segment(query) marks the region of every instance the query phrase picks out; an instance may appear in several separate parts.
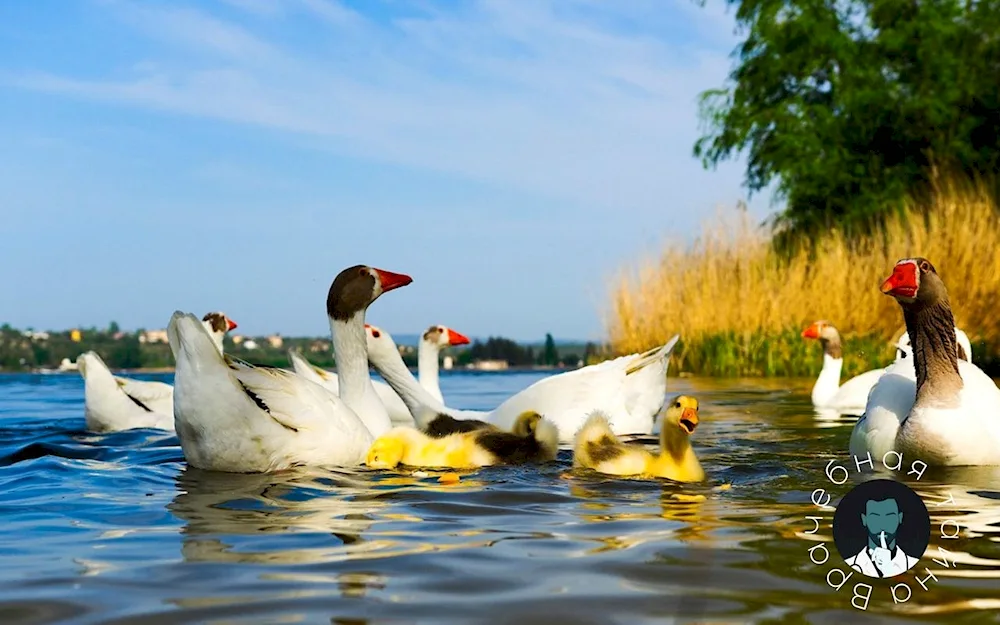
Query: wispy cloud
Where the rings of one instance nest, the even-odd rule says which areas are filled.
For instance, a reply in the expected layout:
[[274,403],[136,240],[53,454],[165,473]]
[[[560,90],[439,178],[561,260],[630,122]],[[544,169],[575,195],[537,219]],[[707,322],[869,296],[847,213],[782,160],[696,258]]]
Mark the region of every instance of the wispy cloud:
[[690,14],[692,2],[512,2],[492,0],[461,4],[457,12],[426,5],[376,22],[332,0],[301,0],[276,6],[261,0],[226,0],[227,4],[276,20],[318,20],[306,39],[296,42],[271,40],[240,12],[228,20],[195,7],[115,3],[106,7],[127,25],[167,44],[152,66],[119,66],[108,60],[105,79],[91,80],[49,73],[22,74],[17,83],[25,88],[264,127],[308,136],[323,147],[340,153],[452,173],[602,207],[657,211],[678,182],[661,173],[667,152],[689,151],[696,132],[695,93],[717,84],[728,68],[727,47],[702,40],[666,39],[654,29],[635,27],[649,15],[651,24],[665,24],[661,13]]
[[[3,220],[14,255],[41,258],[28,266],[0,267],[0,281],[36,295],[3,302],[0,319],[60,327],[70,323],[158,324],[177,307],[252,311],[244,328],[288,332],[323,332],[322,300],[332,268],[373,261],[417,276],[420,285],[378,305],[378,321],[396,332],[439,321],[468,331],[529,337],[555,329],[559,335],[598,336],[606,275],[669,238],[684,238],[721,203],[731,206],[741,197],[739,163],[705,173],[690,153],[698,134],[697,93],[722,83],[730,66],[733,24],[718,0],[703,9],[690,0],[195,0],[75,0],[54,14],[39,3],[0,3],[0,26],[17,23],[20,40],[0,61],[0,119],[11,147],[0,161],[0,190],[15,218]],[[231,258],[226,277],[205,271]],[[79,271],[79,242],[86,242],[86,271]],[[767,198],[758,198],[750,209],[763,217]],[[131,298],[136,285],[144,285],[143,298]]]

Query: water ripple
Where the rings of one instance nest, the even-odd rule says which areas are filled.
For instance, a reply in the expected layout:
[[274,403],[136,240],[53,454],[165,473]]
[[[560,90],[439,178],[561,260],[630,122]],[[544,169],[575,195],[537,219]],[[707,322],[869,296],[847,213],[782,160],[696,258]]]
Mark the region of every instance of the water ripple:
[[[936,529],[922,565],[947,556],[955,566],[934,569],[938,581],[900,605],[883,593],[863,612],[851,608],[849,591],[829,588],[825,569],[809,562],[808,547],[833,540],[827,530],[810,535],[811,491],[823,487],[839,498],[856,480],[835,489],[822,475],[827,459],[842,459],[853,420],[818,416],[808,404],[808,381],[671,380],[672,391],[698,395],[704,420],[694,441],[709,475],[706,484],[690,485],[611,478],[572,468],[568,450],[544,467],[498,467],[462,472],[459,483],[439,483],[441,472],[301,469],[270,475],[219,474],[188,468],[174,435],[149,429],[100,435],[84,432],[79,376],[0,376],[0,547],[5,565],[0,575],[0,622],[7,624],[64,623],[358,623],[381,622],[472,623],[649,623],[908,622],[944,619],[956,623],[997,623],[1000,604],[1000,469],[981,468],[931,472],[912,485],[928,503],[935,529],[953,521],[967,528],[958,539],[943,538]],[[458,407],[487,408],[537,378],[538,374],[444,375],[443,391]],[[917,589],[912,571],[901,577]]]

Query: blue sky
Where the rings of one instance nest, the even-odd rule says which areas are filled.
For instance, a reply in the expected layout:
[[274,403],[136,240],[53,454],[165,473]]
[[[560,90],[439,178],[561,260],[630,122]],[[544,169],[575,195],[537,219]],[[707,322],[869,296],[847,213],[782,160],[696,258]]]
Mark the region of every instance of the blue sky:
[[[327,334],[324,304],[329,281],[345,266],[362,263],[412,275],[412,285],[381,297],[369,310],[369,320],[401,334],[441,322],[473,336],[601,338],[611,276],[674,239],[690,239],[704,220],[741,199],[742,160],[705,172],[690,152],[698,133],[696,94],[724,83],[736,37],[721,0],[700,9],[692,0],[487,0],[483,1],[323,0],[38,0],[0,3],[0,195],[3,199],[0,321],[38,328],[104,325],[113,318],[125,328],[163,327],[173,310],[225,310],[249,333]],[[751,201],[751,213],[763,218],[770,208],[766,194]]]

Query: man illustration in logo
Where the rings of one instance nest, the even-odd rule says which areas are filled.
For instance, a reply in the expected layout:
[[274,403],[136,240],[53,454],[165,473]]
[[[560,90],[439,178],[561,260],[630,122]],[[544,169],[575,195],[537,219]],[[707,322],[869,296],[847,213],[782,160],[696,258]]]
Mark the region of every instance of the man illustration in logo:
[[856,570],[870,577],[891,578],[904,572],[916,564],[918,558],[908,555],[897,545],[896,538],[897,530],[904,521],[903,514],[899,507],[895,498],[889,497],[881,500],[868,499],[865,504],[865,511],[860,516],[861,523],[867,529],[867,544],[854,556],[846,559],[847,564]]

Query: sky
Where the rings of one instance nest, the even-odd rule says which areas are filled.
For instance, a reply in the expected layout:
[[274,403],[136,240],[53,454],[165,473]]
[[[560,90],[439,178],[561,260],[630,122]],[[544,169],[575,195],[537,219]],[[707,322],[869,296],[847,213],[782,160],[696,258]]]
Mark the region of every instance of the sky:
[[[368,310],[368,321],[400,334],[440,323],[475,337],[602,339],[613,276],[660,250],[666,241],[692,239],[705,219],[746,199],[741,158],[706,172],[691,151],[698,134],[697,95],[725,83],[737,37],[723,0],[700,7],[692,0],[417,0],[38,0],[0,3],[0,282],[0,322],[43,330],[105,325],[113,319],[126,329],[164,327],[173,311],[226,311],[246,334],[328,335],[324,301],[330,282],[341,269],[362,263],[413,276],[413,284],[382,296]],[[749,212],[762,219],[772,210],[768,194],[752,197]]]

